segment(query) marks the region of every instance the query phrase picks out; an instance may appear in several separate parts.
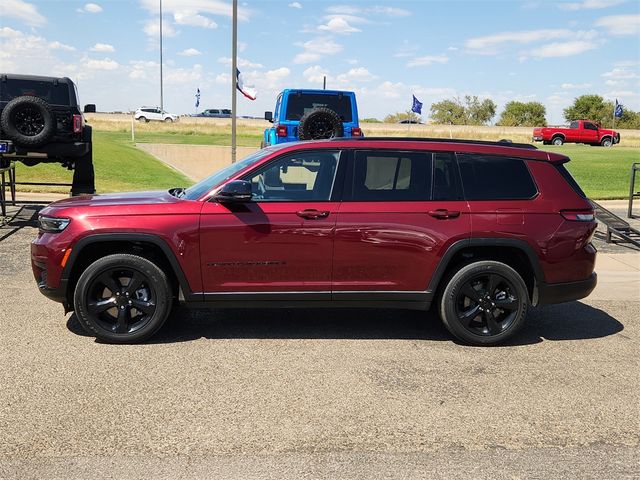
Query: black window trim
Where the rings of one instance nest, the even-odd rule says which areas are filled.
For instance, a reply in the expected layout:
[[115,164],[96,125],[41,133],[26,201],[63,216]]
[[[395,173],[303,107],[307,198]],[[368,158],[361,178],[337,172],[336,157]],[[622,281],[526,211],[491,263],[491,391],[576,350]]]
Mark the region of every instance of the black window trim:
[[[528,164],[529,159],[520,157],[516,157],[512,155],[497,154],[491,153],[482,153],[474,152],[476,153],[464,152],[455,152],[456,163],[460,177],[462,191],[464,200],[469,201],[486,201],[490,202],[497,201],[501,202],[506,201],[532,201],[540,195],[540,190],[535,179],[530,170]],[[522,161],[536,191],[535,194],[527,198],[511,198],[489,199],[480,199],[468,198],[465,189],[464,182],[462,176],[462,172],[459,165],[460,162],[459,155],[486,155],[496,157],[500,157],[515,160]]]
[[268,167],[274,163],[288,156],[301,153],[322,152],[339,152],[338,163],[334,179],[330,197],[328,200],[253,200],[249,203],[259,204],[264,203],[333,203],[342,201],[342,196],[344,183],[343,179],[345,175],[345,171],[347,162],[347,150],[339,148],[319,148],[315,149],[310,149],[287,151],[255,167],[241,176],[238,180],[250,180],[257,171]]

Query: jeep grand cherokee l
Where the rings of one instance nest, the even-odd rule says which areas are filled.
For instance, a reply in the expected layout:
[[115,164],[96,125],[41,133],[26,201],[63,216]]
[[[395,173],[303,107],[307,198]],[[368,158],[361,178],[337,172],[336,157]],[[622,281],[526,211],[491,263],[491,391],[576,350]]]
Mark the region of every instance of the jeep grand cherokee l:
[[529,306],[570,301],[587,296],[595,286],[595,250],[590,242],[596,226],[592,206],[565,168],[567,156],[543,152],[531,146],[505,143],[418,139],[372,138],[300,142],[268,147],[186,189],[82,197],[58,201],[41,211],[39,233],[32,244],[33,272],[41,292],[74,312],[89,333],[104,341],[118,343],[138,342],[150,337],[162,326],[175,302],[214,307],[392,307],[425,310],[435,307],[448,331],[466,343],[481,345],[501,343],[523,326]]

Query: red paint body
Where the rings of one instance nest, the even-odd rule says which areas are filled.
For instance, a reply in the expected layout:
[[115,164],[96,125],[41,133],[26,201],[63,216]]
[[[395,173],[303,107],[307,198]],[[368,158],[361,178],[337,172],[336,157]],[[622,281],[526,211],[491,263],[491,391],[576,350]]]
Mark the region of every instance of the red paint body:
[[[60,233],[39,233],[31,246],[34,274],[42,289],[58,292],[57,300],[64,302],[72,288],[74,259],[80,258],[86,242],[97,235],[145,234],[165,243],[187,282],[182,287],[186,297],[197,300],[205,297],[202,293],[294,292],[426,292],[449,247],[473,239],[513,239],[524,242],[538,259],[546,283],[581,282],[593,273],[596,251],[589,243],[596,226],[595,221],[577,222],[564,220],[560,210],[592,211],[589,202],[576,193],[557,171],[554,164],[569,161],[565,156],[535,150],[505,146],[440,142],[402,141],[401,150],[437,152],[480,153],[524,158],[539,192],[532,200],[504,201],[469,201],[465,200],[389,202],[339,201],[317,202],[251,202],[240,205],[229,205],[210,200],[212,196],[226,182],[246,176],[248,172],[281,155],[310,148],[348,151],[360,149],[399,149],[399,142],[363,139],[298,143],[267,149],[263,158],[235,174],[195,200],[179,199],[165,191],[79,197],[56,202],[41,211],[41,215],[70,218],[70,225]],[[329,213],[323,218],[313,219],[301,218],[297,212],[310,209]],[[68,248],[75,249],[65,270],[60,263]],[[457,213],[452,218],[437,218],[439,209]]]
[[620,139],[620,134],[614,130],[601,128],[596,122],[585,120],[578,120],[571,123],[570,128],[556,127],[538,127],[533,129],[533,141],[541,141],[547,144],[551,143],[556,137],[560,137],[563,143],[580,143],[594,145],[600,145],[605,138],[611,139],[612,143],[619,143]]

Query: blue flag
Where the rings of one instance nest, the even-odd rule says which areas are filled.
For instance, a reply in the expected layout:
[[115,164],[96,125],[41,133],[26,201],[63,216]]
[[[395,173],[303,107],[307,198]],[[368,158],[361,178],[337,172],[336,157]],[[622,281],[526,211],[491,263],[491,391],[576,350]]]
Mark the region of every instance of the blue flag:
[[621,118],[623,115],[623,109],[622,104],[618,103],[618,102],[617,98],[615,102],[615,107],[614,114],[615,118]]
[[421,114],[421,112],[423,104],[413,95],[413,103],[411,109],[412,112],[419,114]]
[[195,105],[196,108],[198,108],[200,104],[200,96],[201,96],[199,88],[197,88],[197,92],[195,96],[196,100]]

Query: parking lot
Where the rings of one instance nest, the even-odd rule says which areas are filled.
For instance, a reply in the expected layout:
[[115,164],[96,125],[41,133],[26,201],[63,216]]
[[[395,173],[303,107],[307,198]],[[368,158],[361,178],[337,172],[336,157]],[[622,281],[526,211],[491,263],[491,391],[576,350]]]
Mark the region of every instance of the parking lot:
[[525,329],[509,345],[493,348],[472,348],[454,342],[433,315],[382,310],[216,311],[179,310],[158,335],[145,345],[119,346],[101,344],[85,334],[75,319],[37,291],[29,265],[29,243],[35,234],[33,208],[27,206],[11,224],[0,228],[0,478],[384,478],[453,478],[637,478],[640,459],[640,254],[621,247],[608,247],[598,259],[599,287],[584,301],[533,309]]

